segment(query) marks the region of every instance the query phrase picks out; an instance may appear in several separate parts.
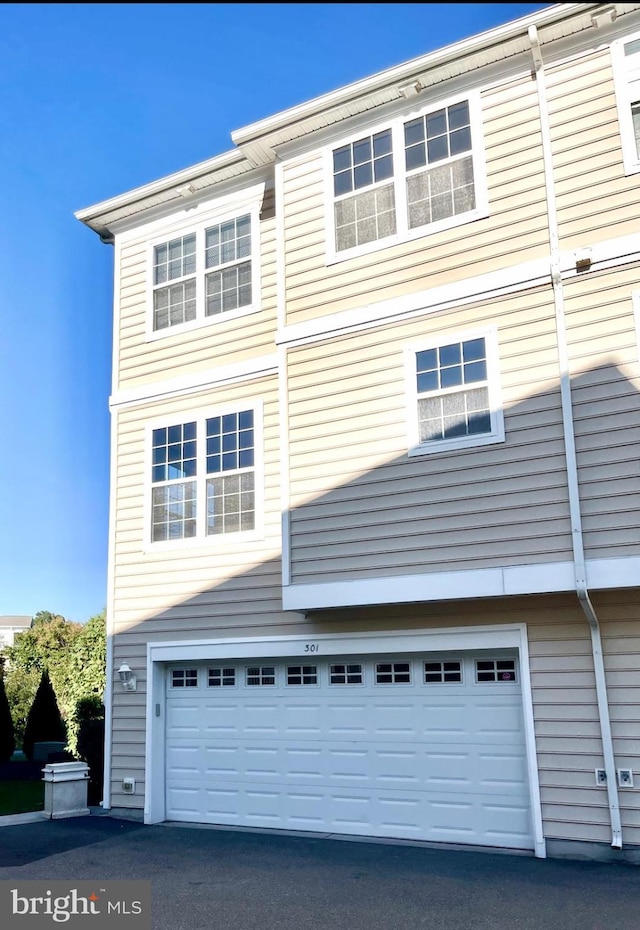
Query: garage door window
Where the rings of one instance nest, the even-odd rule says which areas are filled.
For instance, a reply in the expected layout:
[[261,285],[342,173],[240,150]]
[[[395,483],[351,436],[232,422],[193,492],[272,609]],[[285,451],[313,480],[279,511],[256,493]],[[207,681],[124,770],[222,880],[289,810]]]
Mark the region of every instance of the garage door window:
[[276,684],[275,677],[275,666],[269,666],[259,667],[247,667],[246,672],[246,682],[247,686],[273,686]]
[[410,663],[406,662],[398,662],[394,663],[376,663],[376,684],[387,684],[410,683],[411,679]]
[[433,683],[462,682],[462,676],[461,663],[458,661],[445,661],[441,662],[424,662],[424,680],[426,684]]
[[330,666],[330,684],[335,685],[350,685],[363,683],[363,673],[361,664],[335,664]]
[[492,660],[476,660],[476,680],[478,683],[489,682],[516,682],[516,675],[515,660],[511,659]]
[[223,668],[217,667],[208,669],[208,687],[235,686],[236,681],[234,668]]
[[287,669],[287,685],[315,685],[318,683],[317,666],[289,666]]
[[173,669],[171,675],[171,684],[173,688],[194,687],[198,686],[198,669]]

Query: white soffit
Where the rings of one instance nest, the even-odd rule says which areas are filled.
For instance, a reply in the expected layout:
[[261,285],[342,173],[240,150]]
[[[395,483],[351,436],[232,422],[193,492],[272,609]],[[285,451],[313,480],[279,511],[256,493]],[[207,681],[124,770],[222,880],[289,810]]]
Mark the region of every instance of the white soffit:
[[640,10],[640,3],[563,3],[553,5],[533,14],[435,51],[234,131],[230,136],[237,148],[131,191],[77,212],[75,217],[108,240],[114,225],[148,210],[184,200],[185,195],[193,198],[223,182],[238,178],[256,168],[273,162],[277,147],[377,107],[401,99],[404,85],[413,83],[425,88],[528,52],[530,48],[528,26],[536,25],[541,46],[594,28],[592,16],[596,9],[614,8],[617,16]]

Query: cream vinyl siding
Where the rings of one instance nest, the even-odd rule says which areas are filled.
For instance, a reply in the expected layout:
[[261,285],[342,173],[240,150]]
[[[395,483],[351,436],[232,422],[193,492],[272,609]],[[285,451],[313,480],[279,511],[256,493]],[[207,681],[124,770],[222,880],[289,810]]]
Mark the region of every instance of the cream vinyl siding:
[[[443,314],[374,329],[291,350],[288,354],[292,582],[338,581],[373,576],[480,568],[571,559],[571,545],[551,291],[539,290]],[[506,439],[505,443],[407,458],[406,401],[403,347],[432,336],[452,335],[497,323]]]
[[638,233],[637,206],[640,190],[640,176],[624,176],[622,151],[609,49],[604,48],[548,70],[547,75],[555,187],[557,201],[560,244],[561,249],[573,250],[619,236]]
[[565,308],[572,382],[572,393],[581,502],[586,556],[590,559],[640,555],[640,471],[638,464],[640,445],[640,372],[631,294],[638,281],[638,266],[625,269],[578,277],[565,285]]
[[[113,806],[143,806],[146,668],[146,647],[149,641],[232,635],[253,635],[285,628],[299,617],[281,612],[281,561],[279,438],[277,419],[277,378],[271,377],[120,411],[116,466],[113,487],[116,510],[116,529],[114,545],[114,588],[112,614],[114,633],[114,667],[127,660],[139,679],[136,693],[125,692],[114,682]],[[236,541],[229,535],[222,543],[205,541],[202,545],[178,544],[170,548],[147,545],[145,494],[149,494],[146,422],[174,415],[180,421],[199,411],[214,410],[232,404],[259,400],[263,402],[264,478],[264,536],[254,539]],[[124,776],[134,776],[138,783],[135,796],[121,795],[121,781]]]
[[[162,403],[149,404],[120,412],[115,490],[116,512],[114,617],[116,632],[145,622],[145,635],[149,630],[148,623],[161,620],[161,627],[166,633],[175,617],[182,632],[209,629],[216,622],[206,609],[224,603],[231,613],[241,614],[243,597],[256,598],[256,592],[242,595],[247,587],[246,576],[250,572],[259,588],[271,590],[271,598],[260,598],[263,609],[273,609],[280,579],[280,497],[276,378],[272,377],[226,388],[213,389]],[[146,497],[149,493],[148,459],[146,422],[175,415],[178,423],[201,411],[216,411],[232,404],[241,404],[246,400],[248,406],[257,399],[264,403],[264,536],[234,540],[234,534],[196,544],[191,540],[178,541],[172,546],[148,543]]]
[[[284,205],[287,323],[291,324],[436,287],[543,257],[548,251],[548,231],[537,100],[533,81],[523,79],[483,93],[482,106],[489,206],[489,217],[431,234],[425,227],[425,235],[397,245],[387,245],[380,239],[380,248],[367,255],[327,264],[327,233],[324,222],[333,223],[333,203],[330,190],[325,191],[322,152],[318,152],[293,159],[284,165]],[[509,250],[504,251],[505,229],[509,229]]]
[[151,288],[148,237],[143,237],[123,243],[120,270],[120,313],[118,387],[124,389],[156,382],[187,373],[191,374],[265,355],[273,352],[276,316],[275,223],[273,193],[269,189],[265,195],[259,229],[252,228],[252,241],[255,249],[260,241],[261,281],[253,281],[253,297],[260,296],[261,307],[258,311],[233,319],[225,319],[223,314],[183,333],[164,330],[149,340],[147,312],[148,292]]
[[[403,629],[478,626],[488,624],[523,623],[527,625],[535,733],[544,830],[545,837],[610,844],[611,830],[606,789],[595,785],[595,767],[604,767],[588,624],[575,596],[569,594],[412,605],[387,605],[377,608],[320,612],[314,615],[316,632],[373,631],[396,626]],[[632,589],[622,592],[594,593],[593,600],[601,621],[617,767],[631,767],[636,774],[640,767],[640,648],[637,621],[640,610],[640,590]],[[640,843],[640,806],[636,789],[620,789],[624,844]]]

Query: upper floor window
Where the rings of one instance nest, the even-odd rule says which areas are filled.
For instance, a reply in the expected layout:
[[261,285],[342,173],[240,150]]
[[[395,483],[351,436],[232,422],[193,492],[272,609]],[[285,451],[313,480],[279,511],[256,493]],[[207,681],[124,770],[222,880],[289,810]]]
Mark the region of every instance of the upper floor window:
[[156,542],[225,535],[255,530],[257,514],[256,493],[256,470],[258,458],[256,409],[244,409],[209,417],[201,417],[154,428],[151,435],[151,541]]
[[407,375],[409,394],[409,428],[410,454],[419,454],[446,449],[502,441],[504,437],[503,419],[499,398],[496,334],[492,331],[465,334],[409,348],[406,355]]
[[255,285],[257,279],[256,254],[252,233],[253,218],[250,212],[216,223],[207,224],[184,235],[174,237],[152,244],[152,259],[151,328],[153,332],[160,332],[177,327],[200,324],[208,319],[231,313],[246,313],[256,308]]
[[479,204],[487,199],[480,185],[484,178],[481,165],[480,128],[474,117],[475,97],[466,99],[402,120],[332,150],[334,242],[336,255],[349,254],[384,239],[399,240],[479,216]]
[[624,165],[626,173],[640,172],[640,37],[616,41],[611,46],[618,114]]

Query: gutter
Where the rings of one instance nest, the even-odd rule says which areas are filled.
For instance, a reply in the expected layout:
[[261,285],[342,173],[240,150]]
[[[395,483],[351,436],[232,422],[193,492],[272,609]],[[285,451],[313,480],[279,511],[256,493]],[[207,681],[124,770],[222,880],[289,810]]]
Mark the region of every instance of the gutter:
[[573,414],[560,255],[549,118],[543,61],[536,26],[531,24],[529,31],[538,95],[544,163],[551,260],[551,276],[555,307],[562,414],[572,538],[575,589],[581,607],[589,624],[601,737],[602,743],[611,828],[611,847],[622,849],[622,832],[609,708],[600,625],[588,592],[586,573]]

